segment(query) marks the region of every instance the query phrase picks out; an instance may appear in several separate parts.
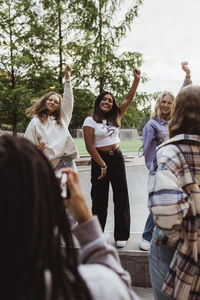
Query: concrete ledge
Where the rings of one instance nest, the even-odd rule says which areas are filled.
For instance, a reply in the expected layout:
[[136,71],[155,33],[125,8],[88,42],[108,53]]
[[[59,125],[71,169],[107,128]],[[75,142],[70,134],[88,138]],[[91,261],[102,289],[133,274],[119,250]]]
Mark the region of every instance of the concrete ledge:
[[[139,243],[141,239],[142,233],[137,232],[139,233],[131,233],[128,241],[126,246],[123,248],[117,248],[121,263],[125,270],[126,270],[130,273],[132,281],[132,285],[135,286],[147,288],[145,287],[151,287],[150,277],[149,272],[149,251],[143,251],[139,249]],[[115,246],[115,244],[113,236],[113,232],[104,232],[105,236],[108,242]]]
[[[146,288],[151,286],[149,271],[149,251],[143,251],[139,249],[139,244],[142,234],[143,233],[131,233],[128,241],[126,246],[123,248],[116,248],[118,252],[122,266],[126,270],[130,273],[133,286]],[[113,232],[104,232],[105,239],[106,239],[108,243],[113,245],[115,248],[115,243],[113,235]],[[75,237],[74,236],[74,241],[76,249],[78,250],[79,248],[79,244]]]
[[148,256],[139,255],[135,255],[135,253],[133,250],[132,255],[121,255],[120,253],[120,259],[121,263],[125,270],[126,270],[131,274],[132,284],[134,286],[147,288],[145,287],[151,287],[150,277],[149,272],[149,267]]

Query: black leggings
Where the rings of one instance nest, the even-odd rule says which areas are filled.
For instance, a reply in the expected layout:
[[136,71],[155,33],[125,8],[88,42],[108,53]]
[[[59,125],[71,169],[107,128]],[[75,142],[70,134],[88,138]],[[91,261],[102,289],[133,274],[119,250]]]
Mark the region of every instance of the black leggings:
[[92,210],[93,214],[97,215],[99,219],[102,228],[104,231],[107,215],[108,202],[109,188],[110,181],[112,186],[113,191],[114,213],[114,235],[115,241],[120,240],[128,240],[130,233],[130,213],[128,191],[126,177],[125,167],[123,155],[119,149],[117,149],[110,156],[109,152],[98,151],[100,155],[105,162],[107,166],[107,174],[103,179],[99,180],[97,179],[101,173],[101,168],[92,158],[91,163],[91,179],[92,187],[91,191],[92,205]]

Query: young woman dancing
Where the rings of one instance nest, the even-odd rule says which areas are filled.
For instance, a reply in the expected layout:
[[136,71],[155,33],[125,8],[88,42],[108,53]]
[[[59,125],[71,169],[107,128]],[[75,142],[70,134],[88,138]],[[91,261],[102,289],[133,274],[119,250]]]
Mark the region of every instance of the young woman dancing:
[[[148,169],[149,169],[156,156],[156,150],[158,146],[168,138],[168,126],[171,115],[172,105],[174,101],[174,96],[170,91],[165,91],[158,96],[156,103],[155,108],[150,120],[148,121],[143,130],[143,143],[144,151],[145,163]],[[151,241],[154,228],[154,222],[152,214],[150,213],[146,221],[145,226],[139,246],[141,250],[148,251],[150,248]],[[183,71],[185,72],[185,76],[184,81],[182,87],[186,86],[191,84],[190,70],[188,66],[188,62],[185,61],[181,63]]]
[[51,163],[54,169],[57,170],[61,168],[68,167],[72,168],[76,170],[74,159],[78,157],[78,152],[74,142],[68,128],[70,122],[72,117],[74,99],[70,79],[71,67],[67,65],[65,69],[65,82],[63,100],[59,94],[52,92],[48,93],[37,102],[31,107],[27,111],[27,115],[32,118],[32,119],[28,126],[24,135],[24,137],[30,140],[39,147],[39,149],[43,151]]
[[114,236],[117,247],[124,247],[126,244],[130,234],[130,215],[128,191],[126,177],[125,166],[122,153],[119,148],[119,132],[120,122],[127,109],[132,102],[136,92],[140,79],[141,70],[135,69],[134,72],[134,81],[125,99],[119,107],[112,93],[105,91],[100,94],[95,101],[92,116],[86,118],[83,125],[84,138],[87,150],[91,156],[91,179],[92,187],[91,191],[92,203],[92,212],[97,215],[103,230],[105,226],[107,216],[109,185],[111,183],[113,191],[114,213],[115,224],[114,227]]

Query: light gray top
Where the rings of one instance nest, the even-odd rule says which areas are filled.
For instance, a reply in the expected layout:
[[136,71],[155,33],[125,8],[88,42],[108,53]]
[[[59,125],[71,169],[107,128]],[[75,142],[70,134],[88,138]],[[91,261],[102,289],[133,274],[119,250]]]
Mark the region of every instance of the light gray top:
[[109,300],[113,299],[118,300],[127,300],[131,299],[138,300],[138,296],[132,291],[131,280],[129,273],[122,268],[117,251],[113,246],[107,243],[102,232],[100,225],[96,216],[95,215],[92,219],[79,225],[72,230],[80,244],[80,261],[79,272],[86,283],[93,299],[96,300]]

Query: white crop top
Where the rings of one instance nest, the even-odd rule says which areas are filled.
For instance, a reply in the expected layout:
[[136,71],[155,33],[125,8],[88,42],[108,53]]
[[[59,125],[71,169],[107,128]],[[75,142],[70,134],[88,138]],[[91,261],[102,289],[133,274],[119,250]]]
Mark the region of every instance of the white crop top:
[[119,129],[111,124],[107,125],[105,120],[104,119],[102,123],[98,123],[90,116],[86,118],[83,124],[83,127],[87,126],[90,127],[94,128],[94,146],[98,148],[98,147],[102,147],[111,145],[116,144],[120,142],[119,133]]

